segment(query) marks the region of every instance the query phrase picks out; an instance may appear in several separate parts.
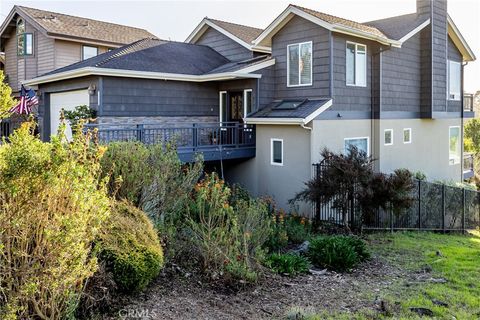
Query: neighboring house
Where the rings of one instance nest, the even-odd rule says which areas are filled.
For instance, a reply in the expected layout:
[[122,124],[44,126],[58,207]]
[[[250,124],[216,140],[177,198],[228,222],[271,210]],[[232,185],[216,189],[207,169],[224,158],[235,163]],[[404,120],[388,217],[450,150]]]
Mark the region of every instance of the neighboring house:
[[37,85],[42,95],[40,110],[44,137],[48,137],[58,123],[59,105],[75,106],[78,94],[98,111],[101,133],[104,140],[140,139],[146,142],[161,141],[180,136],[182,155],[188,161],[196,151],[203,152],[207,160],[226,160],[222,167],[228,180],[243,183],[254,195],[268,194],[273,196],[281,207],[287,207],[287,203],[312,175],[312,164],[320,161],[320,150],[325,147],[341,153],[353,144],[376,159],[376,170],[389,172],[401,167],[423,172],[431,179],[461,181],[470,171],[463,167],[463,120],[474,113],[463,109],[463,63],[475,60],[474,54],[447,13],[447,1],[417,0],[417,13],[364,23],[359,23],[290,4],[264,31],[247,27],[205,18],[189,37],[186,44],[156,40],[145,40],[53,72],[27,82],[28,85]]
[[14,94],[18,94],[21,82],[31,79],[51,71],[97,55],[144,38],[151,38],[156,37],[147,31],[142,29],[73,16],[20,6],[14,6],[0,28],[0,52],[4,52],[4,70]]

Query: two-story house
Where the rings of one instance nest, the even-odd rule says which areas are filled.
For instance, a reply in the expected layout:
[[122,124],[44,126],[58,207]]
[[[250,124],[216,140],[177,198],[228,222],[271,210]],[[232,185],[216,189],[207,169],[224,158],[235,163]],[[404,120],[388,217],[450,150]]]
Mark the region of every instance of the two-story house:
[[84,18],[26,7],[20,6],[14,6],[0,27],[0,62],[15,95],[17,95],[22,82],[76,62],[87,59],[107,51],[144,38],[154,38],[155,36],[143,29],[131,27]]
[[320,160],[320,150],[326,147],[334,151],[344,151],[352,144],[376,158],[376,170],[388,172],[400,167],[423,172],[430,179],[463,181],[463,119],[474,115],[463,110],[463,64],[476,58],[448,14],[446,0],[417,0],[417,12],[362,24],[293,5],[288,6],[268,27],[263,30],[205,18],[184,43],[145,40],[57,70],[26,83],[38,87],[42,97],[40,111],[45,139],[55,128],[59,110],[56,96],[81,89],[90,95],[90,106],[98,110],[100,130],[105,140],[139,139],[148,143],[167,140],[173,137],[180,141],[179,150],[188,150],[191,154],[183,159],[188,160],[193,152],[203,152],[207,160],[221,160],[227,180],[243,183],[253,194],[271,194],[280,206],[286,207],[287,203],[312,175],[312,164]]

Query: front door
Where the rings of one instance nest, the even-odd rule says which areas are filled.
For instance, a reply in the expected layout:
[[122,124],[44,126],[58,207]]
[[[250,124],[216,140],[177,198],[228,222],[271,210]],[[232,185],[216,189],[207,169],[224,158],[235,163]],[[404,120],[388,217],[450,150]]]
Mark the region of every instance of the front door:
[[232,92],[230,93],[229,94],[229,111],[227,115],[228,122],[236,122],[243,123],[244,114],[243,101],[243,93],[241,92]]

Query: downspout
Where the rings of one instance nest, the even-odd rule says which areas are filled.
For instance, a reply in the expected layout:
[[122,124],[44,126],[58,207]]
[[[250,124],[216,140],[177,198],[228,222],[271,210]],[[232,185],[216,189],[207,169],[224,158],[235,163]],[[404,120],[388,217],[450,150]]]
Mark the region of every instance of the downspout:
[[461,107],[461,137],[461,180],[459,181],[463,182],[464,180],[463,171],[464,173],[464,67],[469,63],[465,61],[464,65],[462,62],[461,75]]
[[379,56],[378,67],[378,97],[377,101],[378,109],[378,119],[380,123],[380,117],[382,101],[382,52],[389,50],[393,47],[391,45],[385,49],[381,45],[377,52],[373,52],[371,56],[371,138],[371,154],[374,155],[376,150],[375,145],[375,97],[375,92],[374,79],[375,81],[374,74],[375,76],[374,67],[374,57],[378,55]]

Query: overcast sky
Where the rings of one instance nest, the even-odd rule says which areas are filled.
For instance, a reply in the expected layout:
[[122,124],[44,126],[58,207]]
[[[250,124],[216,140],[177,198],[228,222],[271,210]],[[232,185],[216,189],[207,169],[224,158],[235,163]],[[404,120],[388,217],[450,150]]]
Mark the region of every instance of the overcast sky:
[[[415,12],[415,0],[322,0],[258,1],[245,0],[239,1],[230,0],[206,1],[198,0],[184,1],[180,0],[172,1],[136,1],[118,0],[112,1],[100,0],[92,1],[88,0],[78,1],[73,0],[47,1],[0,0],[0,17],[2,21],[15,4],[122,24],[144,28],[163,39],[183,41],[205,16],[260,28],[264,28],[286,8],[290,2],[323,12],[361,22]],[[480,59],[480,0],[448,0],[448,12],[473,50],[476,56]],[[480,90],[480,62],[476,61],[467,65],[465,69],[465,90],[469,92]]]

